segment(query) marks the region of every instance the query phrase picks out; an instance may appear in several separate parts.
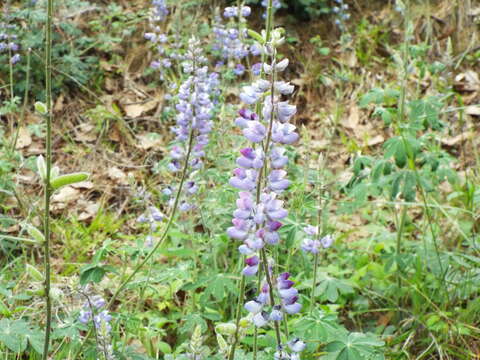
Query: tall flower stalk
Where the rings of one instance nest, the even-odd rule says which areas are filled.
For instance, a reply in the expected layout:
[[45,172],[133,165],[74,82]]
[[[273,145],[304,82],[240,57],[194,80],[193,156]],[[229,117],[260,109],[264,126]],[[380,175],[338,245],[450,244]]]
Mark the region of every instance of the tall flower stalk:
[[43,354],[43,360],[47,360],[49,351],[52,314],[52,308],[50,292],[51,273],[50,272],[50,240],[51,236],[50,225],[50,203],[52,191],[51,185],[52,151],[52,124],[53,120],[52,105],[52,71],[51,67],[52,53],[52,24],[54,0],[47,0],[47,17],[45,33],[46,59],[45,63],[46,85],[46,148],[45,152],[46,164],[46,171],[44,181],[44,195],[45,199],[44,218],[44,263],[45,281],[44,285],[46,306],[46,317],[45,336]]
[[[236,315],[236,329],[228,360],[233,360],[238,341],[241,306],[244,301],[246,278],[256,276],[262,270],[264,278],[260,283],[260,292],[257,297],[245,303],[243,307],[250,313],[249,317],[256,328],[263,327],[273,323],[277,345],[276,358],[296,358],[305,345],[289,343],[292,355],[285,351],[280,325],[287,315],[298,313],[302,306],[298,301],[299,297],[289,273],[274,274],[274,265],[267,255],[267,246],[277,246],[280,242],[280,235],[278,231],[282,225],[281,221],[289,214],[279,197],[291,185],[284,168],[288,161],[284,145],[294,144],[299,138],[294,125],[288,122],[296,112],[296,107],[285,101],[281,101],[281,96],[291,95],[295,86],[278,79],[288,65],[288,59],[277,61],[277,46],[283,43],[281,32],[273,29],[273,15],[272,0],[270,0],[267,13],[266,29],[263,33],[263,51],[265,60],[262,73],[268,76],[268,81],[262,77],[242,89],[240,99],[247,107],[241,109],[235,122],[251,145],[240,150],[240,157],[236,160],[238,167],[234,171],[229,183],[240,191],[232,225],[227,231],[229,237],[244,242],[239,247],[240,253],[246,256],[240,287],[240,295]],[[288,339],[288,330],[283,336]]]
[[[171,171],[179,171],[181,175],[175,197],[171,200],[171,211],[166,225],[157,243],[145,257],[121,283],[110,300],[109,306],[115,301],[120,293],[153,256],[166,239],[178,209],[186,211],[186,206],[191,206],[185,201],[181,201],[183,195],[191,195],[197,191],[194,181],[187,181],[191,174],[189,170],[199,168],[202,164],[202,159],[204,155],[204,148],[208,143],[208,134],[213,126],[211,121],[213,106],[210,97],[215,77],[209,76],[207,67],[202,65],[208,60],[203,56],[200,42],[193,37],[189,42],[187,52],[183,66],[184,72],[190,75],[179,88],[179,96],[180,100],[177,106],[176,126],[172,129],[176,136],[177,144],[171,150],[172,161],[169,167]],[[186,184],[186,192],[184,188]]]

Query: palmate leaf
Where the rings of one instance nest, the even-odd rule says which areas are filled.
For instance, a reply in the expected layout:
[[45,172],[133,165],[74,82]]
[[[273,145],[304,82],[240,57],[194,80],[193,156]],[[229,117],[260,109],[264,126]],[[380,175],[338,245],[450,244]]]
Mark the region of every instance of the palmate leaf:
[[43,350],[44,335],[42,331],[35,327],[31,327],[28,323],[23,320],[2,319],[0,322],[0,343],[2,343],[10,350],[16,353],[21,353],[26,350],[28,344],[30,344],[37,353],[42,354]]
[[352,332],[353,333],[345,333],[340,335],[336,340],[329,343],[325,349],[328,353],[320,358],[323,360],[365,360],[369,359],[374,360],[383,360],[384,356],[382,352],[382,347],[384,346],[384,342],[378,339],[375,335]]
[[202,276],[196,281],[192,283],[187,284],[182,288],[187,291],[192,291],[196,290],[200,288],[204,288],[202,291],[202,303],[208,304],[212,296],[215,300],[219,301],[223,300],[227,295],[232,294],[236,294],[237,290],[237,283],[233,275],[225,273],[218,273],[220,274]]
[[209,299],[211,295],[212,297],[218,301],[222,300],[229,294],[235,294],[237,290],[237,286],[236,282],[231,275],[227,274],[215,274],[217,275],[208,277],[208,278],[204,292],[205,299]]
[[331,302],[336,302],[340,295],[346,295],[354,293],[353,288],[349,282],[344,279],[340,279],[332,277],[325,273],[321,273],[319,276],[319,284],[316,288],[314,294],[317,297],[321,297],[322,300],[327,300]]
[[312,313],[299,319],[294,325],[295,333],[298,337],[303,339],[307,342],[309,351],[313,352],[320,343],[326,343],[332,341],[337,338],[338,334],[344,333],[347,331],[338,322],[337,316],[332,313],[327,313],[323,310],[315,309]]

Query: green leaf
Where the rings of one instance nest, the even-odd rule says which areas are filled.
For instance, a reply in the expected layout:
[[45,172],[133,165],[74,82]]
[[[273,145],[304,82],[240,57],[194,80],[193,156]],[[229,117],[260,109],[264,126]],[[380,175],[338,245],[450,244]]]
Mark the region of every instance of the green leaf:
[[50,181],[50,184],[53,189],[56,190],[64,186],[84,181],[88,179],[89,175],[89,174],[84,172],[81,172],[77,173],[73,173],[60,176],[57,177]]
[[248,29],[247,31],[249,36],[251,37],[258,42],[263,45],[264,44],[264,40],[262,36],[254,30]]
[[111,267],[107,266],[104,266],[96,264],[91,264],[84,267],[81,271],[80,280],[80,284],[83,286],[90,282],[99,283],[103,278],[107,271],[111,270]]
[[354,360],[377,359],[384,359],[381,348],[384,346],[384,342],[377,339],[376,335],[351,332],[353,333],[346,333],[340,334],[335,341],[330,342],[325,348],[327,355],[321,357],[322,360]]
[[18,354],[22,352],[26,349],[28,341],[24,334],[30,331],[26,323],[22,320],[1,319],[0,322],[0,341],[10,350]]
[[45,240],[45,238],[42,232],[32,225],[28,224],[25,224],[25,229],[30,236],[40,244],[42,244]]

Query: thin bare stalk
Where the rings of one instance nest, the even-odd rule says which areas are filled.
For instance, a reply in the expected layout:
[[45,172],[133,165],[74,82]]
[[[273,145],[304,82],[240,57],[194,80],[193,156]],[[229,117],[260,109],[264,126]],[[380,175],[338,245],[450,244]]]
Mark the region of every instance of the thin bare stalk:
[[26,83],[25,87],[23,103],[21,112],[20,117],[19,123],[17,124],[17,128],[11,146],[12,153],[15,149],[17,144],[20,128],[24,123],[25,117],[26,108],[28,104],[28,98],[30,82],[31,60],[31,49],[28,49],[27,56],[27,64]]
[[52,162],[52,124],[53,120],[52,105],[52,72],[51,68],[52,52],[52,24],[54,0],[47,0],[47,19],[45,32],[46,44],[45,42],[46,50],[45,72],[46,78],[46,107],[47,111],[46,118],[46,173],[44,187],[45,206],[44,211],[44,234],[45,238],[44,247],[44,264],[45,280],[44,284],[46,307],[46,317],[45,336],[42,360],[47,360],[49,351],[51,327],[52,315],[52,308],[50,292],[51,282],[50,257],[50,240],[51,236],[50,223],[50,202],[52,190],[50,186],[50,181]]

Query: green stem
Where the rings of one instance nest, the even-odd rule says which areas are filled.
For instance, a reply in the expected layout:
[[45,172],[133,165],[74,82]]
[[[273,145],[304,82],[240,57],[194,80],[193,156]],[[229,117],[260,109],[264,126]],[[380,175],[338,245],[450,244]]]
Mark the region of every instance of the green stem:
[[407,207],[403,205],[400,221],[400,223],[397,230],[396,247],[396,251],[397,277],[397,283],[400,290],[401,287],[401,270],[399,265],[400,263],[399,259],[401,252],[401,241],[404,229],[407,211]]
[[245,294],[245,283],[246,285],[245,277],[246,276],[242,275],[240,286],[240,295],[238,301],[236,312],[236,326],[233,343],[229,354],[228,360],[232,360],[234,359],[236,347],[238,342],[239,328],[241,314],[241,310]]
[[52,314],[52,308],[50,292],[51,283],[50,256],[50,240],[51,236],[50,225],[50,202],[52,190],[50,186],[50,179],[52,163],[52,124],[53,120],[52,105],[52,72],[51,68],[52,52],[52,30],[53,4],[54,0],[47,0],[47,18],[45,34],[46,32],[46,59],[45,63],[46,85],[46,106],[47,110],[46,119],[46,173],[44,187],[45,204],[44,215],[44,234],[45,238],[44,247],[44,263],[45,281],[44,285],[46,305],[46,319],[45,336],[42,360],[47,360],[49,351]]
[[19,133],[21,125],[24,124],[26,108],[28,103],[28,98],[30,81],[31,59],[31,49],[28,49],[27,56],[27,64],[26,83],[25,87],[23,104],[20,116],[20,120],[16,130],[14,138],[11,145],[11,151],[14,152],[17,144]]
[[188,168],[191,153],[193,146],[194,134],[194,130],[192,127],[190,130],[188,148],[187,152],[180,182],[179,187],[177,192],[172,210],[168,221],[166,226],[158,242],[142,261],[136,266],[132,272],[119,286],[110,300],[107,307],[108,308],[112,305],[117,298],[120,293],[126,286],[151,258],[161,246],[167,237],[170,228],[173,222],[176,212],[185,180],[187,176]]
[[310,307],[310,312],[311,314],[314,308],[315,296],[315,294],[314,296],[317,280],[317,271],[319,259],[319,252],[315,253],[314,261],[314,265],[313,280],[311,292]]
[[[271,306],[274,307],[275,305],[275,300],[273,290],[273,282],[271,278],[271,275],[268,269],[268,266],[266,253],[265,248],[261,248],[261,260],[264,272],[265,272],[266,277],[269,288],[269,295]],[[281,337],[279,323],[278,321],[274,321],[274,326],[276,335],[277,345],[280,349],[281,345]]]

